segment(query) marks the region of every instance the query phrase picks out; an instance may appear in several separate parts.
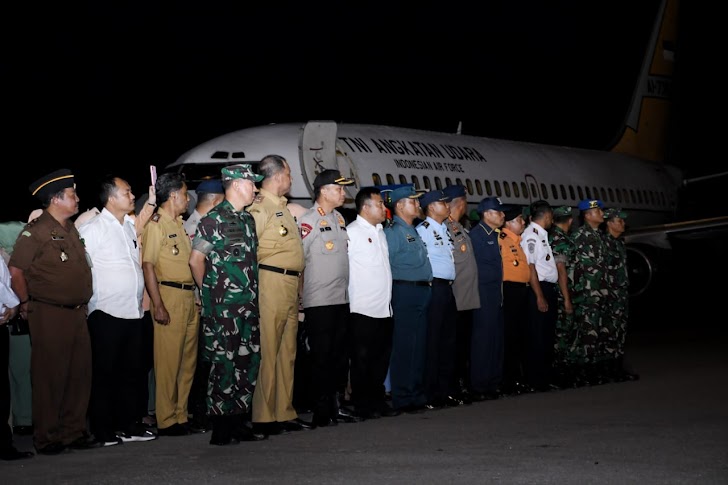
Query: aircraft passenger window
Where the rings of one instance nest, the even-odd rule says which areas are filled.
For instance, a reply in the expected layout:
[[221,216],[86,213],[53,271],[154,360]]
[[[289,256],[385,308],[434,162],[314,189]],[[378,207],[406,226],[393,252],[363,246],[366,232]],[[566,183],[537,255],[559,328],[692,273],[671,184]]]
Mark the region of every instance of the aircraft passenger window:
[[528,187],[526,183],[525,182],[521,182],[521,191],[524,198],[528,198]]
[[436,189],[440,190],[444,187],[442,187],[442,183],[440,177],[435,177],[435,181]]
[[460,178],[456,178],[456,184],[459,185],[463,185],[463,183],[461,179]]
[[586,196],[587,199],[593,199],[591,191],[589,187],[584,187],[584,189]]
[[600,192],[597,187],[593,187],[593,194],[595,199],[600,199],[600,200],[604,199],[600,196]]
[[445,181],[446,186],[450,186],[453,185],[453,184],[450,178],[446,176]]
[[557,189],[555,185],[556,184],[551,184],[551,188],[552,196],[553,199],[558,199],[559,197]]
[[623,194],[625,203],[630,203],[630,199],[628,190],[625,188],[623,189],[622,190]]
[[666,206],[666,199],[664,193],[665,192],[659,192],[660,202],[662,206]]
[[611,187],[607,189],[608,193],[608,197],[611,203],[612,202],[614,201],[614,193],[612,188]]
[[544,199],[548,199],[549,197],[548,191],[546,185],[543,183],[541,183],[541,192]]
[[657,205],[657,201],[655,192],[651,190],[650,193],[650,200],[653,205]]
[[386,178],[388,186],[389,185],[393,185],[394,183],[394,177],[390,174],[386,174]]
[[569,185],[569,189],[570,199],[572,200],[576,200],[576,198],[574,188],[572,185]]
[[381,183],[381,179],[379,175],[380,174],[374,173],[372,175],[373,184],[376,186],[384,185]]
[[466,179],[466,185],[468,193],[472,195],[473,193],[473,185],[471,180],[470,179]]
[[512,182],[512,188],[514,197],[518,198],[519,196],[520,198],[519,188],[518,184],[516,182]]
[[497,197],[499,197],[502,195],[500,183],[499,181],[494,181],[495,192]]
[[484,182],[487,196],[492,196],[492,188],[490,182],[491,181],[485,180]]
[[535,199],[539,199],[538,192],[536,186],[532,183],[530,184],[531,192],[531,197]]
[[580,200],[580,201],[585,199],[583,190],[581,186],[577,186],[578,200]]
[[482,184],[480,180],[475,180],[475,184],[477,195],[483,195]]
[[402,184],[407,184],[407,180],[405,175],[401,174],[399,176],[399,182]]
[[620,189],[618,188],[615,189],[615,194],[617,202],[620,203],[622,202],[622,193]]
[[[638,203],[638,201],[641,203],[640,197],[639,199],[638,196],[636,196],[634,189],[629,189],[629,191],[631,199],[634,203]],[[638,192],[637,194],[639,194]]]
[[430,180],[428,176],[423,176],[423,181],[425,189],[429,191],[430,189],[431,191],[431,184]]
[[512,196],[511,195],[510,186],[508,182],[506,181],[503,182],[503,187],[505,195],[508,197]]
[[565,200],[567,199],[567,195],[565,187],[563,184],[560,184],[559,188],[560,188],[561,197],[564,201]]
[[417,176],[412,175],[411,180],[412,178],[412,184],[413,184],[415,189],[418,190],[420,187],[419,181],[417,177]]

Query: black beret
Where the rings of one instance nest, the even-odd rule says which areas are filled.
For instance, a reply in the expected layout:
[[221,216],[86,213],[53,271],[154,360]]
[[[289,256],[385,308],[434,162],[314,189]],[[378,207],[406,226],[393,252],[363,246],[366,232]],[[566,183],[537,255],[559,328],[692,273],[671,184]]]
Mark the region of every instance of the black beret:
[[65,188],[74,187],[75,185],[74,177],[72,173],[69,169],[59,169],[33,182],[29,187],[31,194],[41,200],[45,200],[48,196],[64,190]]

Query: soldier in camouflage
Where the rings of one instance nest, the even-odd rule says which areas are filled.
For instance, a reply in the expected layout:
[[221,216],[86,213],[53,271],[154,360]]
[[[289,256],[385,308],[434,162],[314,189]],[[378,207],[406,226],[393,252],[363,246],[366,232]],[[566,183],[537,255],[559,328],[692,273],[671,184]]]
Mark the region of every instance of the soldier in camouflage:
[[573,263],[574,244],[570,232],[570,227],[573,221],[572,209],[568,206],[562,206],[554,209],[554,222],[549,231],[549,242],[552,248],[558,272],[558,307],[554,348],[554,371],[555,383],[561,387],[568,387],[581,384],[577,378],[578,374],[574,367],[578,362],[572,350],[576,334],[573,319],[574,310],[571,297],[574,280]]
[[582,368],[584,378],[591,384],[598,384],[604,382],[603,356],[598,354],[599,344],[609,338],[609,332],[604,323],[603,314],[605,310],[607,292],[606,245],[598,226],[603,222],[603,204],[601,200],[583,200],[577,205],[580,212],[580,226],[573,235],[574,247],[574,281],[572,299],[576,336],[572,353]]
[[608,370],[611,378],[618,381],[635,380],[638,376],[625,370],[623,362],[625,340],[628,316],[629,288],[629,280],[627,266],[627,256],[626,245],[621,237],[625,230],[625,221],[627,213],[617,208],[611,208],[604,211],[604,222],[602,226],[607,250],[607,282],[609,290],[607,298],[607,313],[610,319],[610,339],[606,349],[611,358]]
[[225,445],[238,441],[255,441],[265,439],[263,435],[257,434],[245,425],[245,415],[250,413],[260,361],[260,332],[259,327],[257,241],[254,219],[244,208],[251,204],[257,190],[254,184],[263,178],[252,172],[250,165],[240,164],[222,168],[222,180],[226,199],[200,220],[194,240],[190,263],[195,281],[201,289],[204,352],[202,357],[212,363],[208,388],[207,407],[213,427],[210,444]]

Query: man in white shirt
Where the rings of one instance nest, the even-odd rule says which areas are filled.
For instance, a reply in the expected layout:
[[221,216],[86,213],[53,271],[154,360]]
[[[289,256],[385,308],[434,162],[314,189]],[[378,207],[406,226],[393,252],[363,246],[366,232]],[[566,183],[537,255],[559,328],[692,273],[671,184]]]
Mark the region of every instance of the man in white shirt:
[[392,346],[393,323],[391,302],[392,280],[387,240],[381,223],[385,220],[386,212],[379,188],[365,187],[360,190],[355,199],[357,218],[347,226],[349,271],[348,291],[350,312],[349,329],[352,350],[350,372],[352,399],[357,414],[366,420],[383,416],[395,416],[399,414],[385,403],[384,381],[387,374]]
[[552,250],[548,240],[548,230],[553,222],[553,210],[546,201],[540,200],[532,203],[530,207],[530,223],[521,235],[521,246],[526,254],[530,271],[529,302],[529,316],[525,334],[524,373],[528,385],[538,391],[549,390],[553,357],[558,304],[558,295],[557,290],[558,272]]
[[100,200],[104,206],[99,215],[80,225],[78,230],[84,244],[92,271],[93,294],[88,304],[88,323],[92,352],[92,385],[89,415],[91,430],[98,441],[106,447],[129,441],[147,441],[155,439],[155,435],[136,423],[143,417],[137,416],[140,375],[144,373],[141,355],[143,343],[143,305],[144,280],[140,262],[139,242],[133,218],[128,215],[134,211],[135,198],[128,183],[119,177],[110,176],[101,182]]

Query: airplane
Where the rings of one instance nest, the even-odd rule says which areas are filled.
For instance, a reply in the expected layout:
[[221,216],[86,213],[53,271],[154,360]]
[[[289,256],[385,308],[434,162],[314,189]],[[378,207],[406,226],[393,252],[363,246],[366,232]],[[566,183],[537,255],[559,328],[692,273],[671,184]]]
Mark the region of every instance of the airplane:
[[[217,137],[189,150],[165,168],[184,172],[192,187],[194,182],[217,175],[222,166],[238,163],[256,164],[267,154],[279,154],[289,161],[293,182],[288,201],[311,207],[314,177],[324,169],[334,168],[357,182],[346,189],[352,202],[359,187],[412,184],[419,190],[440,189],[453,183],[466,186],[469,207],[474,208],[483,197],[498,196],[503,203],[526,205],[543,198],[554,206],[568,205],[574,208],[582,199],[601,199],[607,207],[620,207],[628,212],[630,230],[641,229],[633,245],[627,233],[634,296],[647,290],[657,268],[653,248],[663,248],[665,229],[659,225],[671,223],[678,203],[678,193],[683,183],[682,170],[664,163],[677,32],[678,0],[662,0],[631,103],[618,139],[609,150],[594,150],[506,140],[467,135],[379,125],[338,123],[324,120],[250,127]],[[728,218],[703,223],[725,225]],[[680,230],[671,225],[673,233]]]

